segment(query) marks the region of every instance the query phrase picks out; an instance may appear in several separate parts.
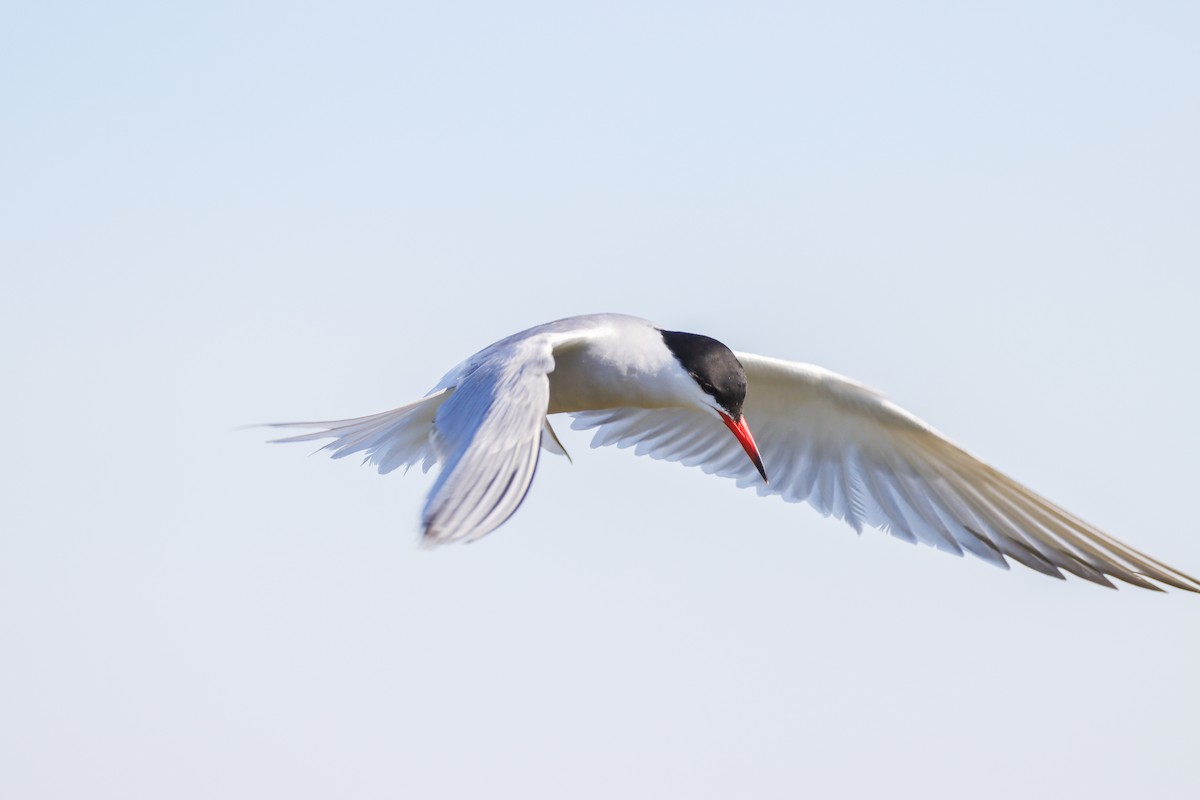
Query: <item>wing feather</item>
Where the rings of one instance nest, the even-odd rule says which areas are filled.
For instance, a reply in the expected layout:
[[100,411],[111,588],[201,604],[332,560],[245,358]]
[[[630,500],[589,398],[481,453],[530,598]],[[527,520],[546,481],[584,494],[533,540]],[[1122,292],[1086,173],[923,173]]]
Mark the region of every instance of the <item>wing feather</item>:
[[485,356],[464,370],[451,397],[440,407],[435,422],[439,445],[447,454],[445,466],[431,490],[422,515],[424,542],[436,544],[459,540],[473,541],[496,529],[516,511],[526,495],[534,477],[544,435],[549,399],[549,376],[554,364],[551,338],[531,337],[507,342],[486,352]]
[[596,430],[592,446],[615,444],[658,459],[677,461],[757,488],[759,494],[776,494],[790,502],[807,502],[823,514],[835,516],[860,532],[865,525],[879,528],[913,544],[919,542],[960,556],[965,552],[1007,569],[1009,559],[1049,576],[1062,578],[1064,572],[1109,587],[1110,577],[1138,587],[1160,590],[1158,583],[1190,591],[1200,591],[1199,581],[1138,551],[1072,515],[966,452],[928,425],[874,391],[823,368],[737,352],[749,382],[744,414],[754,429],[770,482],[764,486],[751,462],[718,420],[699,412],[682,410],[613,409],[576,414],[572,428]]
[[548,449],[566,455],[548,423],[549,373],[554,367],[553,345],[564,338],[553,333],[513,338],[494,344],[451,371],[435,391],[422,400],[390,411],[359,418],[326,422],[286,423],[275,427],[310,427],[318,430],[274,441],[299,442],[332,439],[320,449],[338,458],[360,452],[383,473],[422,462],[425,469],[439,462],[443,467],[427,498],[422,515],[423,540],[428,544],[476,540],[498,527],[517,510],[532,484],[544,438]]

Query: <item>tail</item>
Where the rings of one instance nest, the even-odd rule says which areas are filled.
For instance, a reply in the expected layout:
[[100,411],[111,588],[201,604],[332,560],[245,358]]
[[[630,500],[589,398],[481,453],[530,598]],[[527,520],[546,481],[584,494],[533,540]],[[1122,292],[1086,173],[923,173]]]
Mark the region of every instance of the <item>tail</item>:
[[359,452],[365,452],[364,463],[376,464],[380,474],[386,474],[400,467],[407,469],[420,461],[425,472],[438,461],[438,455],[432,444],[433,423],[438,409],[454,390],[450,388],[441,390],[418,401],[392,410],[369,416],[337,421],[281,423],[272,424],[267,427],[296,428],[321,428],[317,431],[274,440],[270,443],[287,443],[333,439],[317,451],[330,451],[333,458],[341,458]]

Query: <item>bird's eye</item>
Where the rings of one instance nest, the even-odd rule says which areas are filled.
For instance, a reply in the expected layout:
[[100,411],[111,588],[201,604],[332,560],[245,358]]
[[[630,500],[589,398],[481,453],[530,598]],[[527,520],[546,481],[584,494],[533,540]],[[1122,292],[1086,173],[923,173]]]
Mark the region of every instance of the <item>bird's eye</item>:
[[689,372],[689,374],[700,387],[701,389],[710,394],[715,392],[715,388],[711,382],[701,377],[696,372]]

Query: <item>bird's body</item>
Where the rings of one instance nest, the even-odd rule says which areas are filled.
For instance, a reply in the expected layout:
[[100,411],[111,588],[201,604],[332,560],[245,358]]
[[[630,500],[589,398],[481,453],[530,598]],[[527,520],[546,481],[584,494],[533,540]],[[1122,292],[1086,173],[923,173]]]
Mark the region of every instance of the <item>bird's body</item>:
[[334,422],[293,424],[322,429],[279,441],[334,440],[324,447],[338,457],[360,452],[383,473],[418,463],[442,466],[422,513],[424,540],[433,543],[476,539],[495,529],[515,512],[530,486],[541,448],[565,455],[547,415],[569,413],[576,429],[597,428],[592,445],[636,446],[636,453],[695,466],[794,502],[807,502],[861,530],[865,524],[960,555],[965,551],[1007,568],[1006,557],[1058,578],[1063,571],[1109,586],[1107,575],[1144,588],[1158,588],[1146,579],[1197,592],[1200,582],[1128,547],[1054,505],[965,452],[917,418],[867,388],[820,367],[731,351],[709,337],[663,330],[635,316],[602,314],[568,318],[531,328],[491,344],[451,370],[424,399],[383,414]]
[[677,406],[680,393],[692,388],[663,342],[661,331],[648,322],[635,317],[613,314],[598,314],[570,318],[537,326],[499,341],[467,359],[442,379],[437,388],[455,387],[463,376],[472,370],[497,361],[515,361],[530,350],[552,352],[554,364],[547,376],[549,389],[547,414],[569,413],[627,406],[646,408]]

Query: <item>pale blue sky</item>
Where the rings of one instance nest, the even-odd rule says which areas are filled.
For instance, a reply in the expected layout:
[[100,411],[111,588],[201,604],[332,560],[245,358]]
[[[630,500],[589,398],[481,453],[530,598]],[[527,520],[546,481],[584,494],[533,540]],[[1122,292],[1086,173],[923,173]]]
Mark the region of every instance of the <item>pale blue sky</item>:
[[545,458],[527,503],[506,526],[477,545],[419,551],[414,530],[428,476],[390,476],[263,443],[243,423],[370,414],[421,396],[452,364],[506,333],[568,314],[616,310],[716,336],[735,348],[818,363],[874,385],[976,453],[1097,525],[1185,571],[1200,573],[1200,536],[1195,519],[1200,271],[1200,12],[1190,3],[481,4],[11,3],[0,31],[0,258],[6,266],[2,409],[8,428],[0,544],[0,796],[27,798],[887,797],[1179,797],[1200,782],[1200,597],[1097,588],[960,559],[850,528],[687,469],[587,446],[587,436],[563,433],[576,463]]

